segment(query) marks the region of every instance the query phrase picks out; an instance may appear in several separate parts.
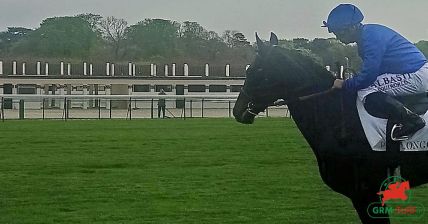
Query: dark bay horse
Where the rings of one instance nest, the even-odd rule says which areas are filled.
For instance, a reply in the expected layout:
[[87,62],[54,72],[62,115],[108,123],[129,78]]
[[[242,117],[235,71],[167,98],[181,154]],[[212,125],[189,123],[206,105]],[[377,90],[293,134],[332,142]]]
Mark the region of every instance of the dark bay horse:
[[334,78],[331,73],[308,57],[295,50],[278,47],[278,39],[272,32],[270,43],[264,43],[256,36],[258,53],[254,61],[247,70],[245,83],[232,112],[238,122],[248,124],[253,123],[255,116],[279,99],[283,99],[287,104],[294,121],[315,154],[322,180],[333,190],[350,198],[357,212],[362,223],[390,223],[390,219],[374,219],[369,217],[367,210],[370,203],[379,201],[378,191],[381,184],[387,177],[388,168],[399,165],[402,177],[409,180],[412,188],[428,182],[428,152],[399,152],[393,153],[372,151],[363,131],[355,105],[355,95],[339,91],[329,91],[325,94],[303,100],[299,97],[313,94],[329,90],[333,84]]

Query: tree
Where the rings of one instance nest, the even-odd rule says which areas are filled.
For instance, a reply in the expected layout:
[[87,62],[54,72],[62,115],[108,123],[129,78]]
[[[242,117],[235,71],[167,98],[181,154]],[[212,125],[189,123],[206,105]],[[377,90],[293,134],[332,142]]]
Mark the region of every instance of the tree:
[[3,54],[8,54],[12,45],[19,41],[23,39],[30,33],[34,30],[22,27],[8,27],[8,30],[5,32],[1,32],[0,35],[0,49]]
[[242,47],[249,46],[250,44],[249,40],[248,42],[244,34],[240,32],[238,32],[233,35],[233,46],[236,47]]
[[308,49],[309,47],[309,40],[304,38],[294,38],[292,41],[295,48],[304,48]]
[[213,31],[208,31],[196,22],[186,21],[181,26],[180,31],[180,35],[178,47],[183,54],[188,57],[194,58],[196,60],[215,60],[218,56],[223,55],[227,49],[227,47],[217,33]]
[[199,24],[197,22],[185,21],[182,25],[180,31],[180,37],[183,39],[193,39],[208,40],[210,35],[208,31],[206,30]]
[[115,58],[118,58],[120,49],[122,48],[123,43],[125,39],[125,32],[127,28],[127,22],[123,19],[119,19],[111,16],[101,20],[99,24],[100,24],[101,31],[105,40],[110,44],[111,44],[114,52]]
[[350,67],[357,70],[361,65],[361,59],[358,55],[358,51],[356,45],[346,45],[334,38],[325,39],[317,38],[312,41],[310,41],[305,45],[311,52],[317,56],[322,59],[322,64],[325,65],[334,66],[337,62],[341,65],[346,65],[346,58],[348,58],[350,63]]
[[134,57],[138,58],[159,57],[163,58],[168,57],[172,57],[176,56],[177,52],[176,46],[179,34],[180,24],[174,21],[167,20],[161,19],[145,19],[144,21],[140,21],[135,25],[130,26],[126,31],[126,36],[130,51],[133,52]]
[[280,39],[279,42],[279,46],[290,49],[294,49],[297,47],[295,47],[293,42],[292,40]]
[[250,42],[248,41],[247,40],[244,34],[238,31],[234,30],[227,30],[223,33],[222,38],[223,40],[226,45],[231,48],[237,48],[241,47],[250,46]]
[[87,58],[96,47],[99,40],[97,34],[91,28],[89,23],[80,17],[55,17],[46,19],[42,22],[40,28],[28,34],[28,38],[26,38],[22,41],[18,42],[15,48],[18,53],[38,56],[51,57],[74,57]]
[[420,42],[416,43],[416,45],[422,52],[427,58],[428,56],[428,41],[418,41]]
[[216,32],[212,31],[208,31],[208,40],[212,40],[221,41],[221,38],[220,37]]
[[84,14],[80,14],[76,16],[79,17],[83,19],[88,22],[91,29],[95,32],[100,32],[100,24],[103,17],[97,14],[88,13]]
[[346,45],[334,38],[325,39],[321,38],[316,38],[311,41],[307,39],[303,38],[296,38],[291,40],[279,40],[280,46],[292,49],[297,49],[301,53],[309,56],[319,63],[326,66],[327,65],[332,66],[332,70],[336,70],[336,64],[343,65],[347,64],[346,58],[348,58],[350,63],[350,67],[356,70],[361,66],[361,60],[358,54],[356,45]]
[[232,48],[234,44],[233,38],[234,34],[238,32],[239,31],[231,30],[227,30],[223,32],[222,37],[221,37],[224,43],[230,48]]

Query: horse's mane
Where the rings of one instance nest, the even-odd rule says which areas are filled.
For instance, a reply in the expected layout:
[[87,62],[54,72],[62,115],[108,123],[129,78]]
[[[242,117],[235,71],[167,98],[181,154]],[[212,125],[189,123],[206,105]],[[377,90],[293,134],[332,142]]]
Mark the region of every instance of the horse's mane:
[[316,86],[316,90],[326,89],[330,87],[334,79],[333,75],[328,71],[312,57],[306,55],[298,50],[294,49],[284,48],[277,46],[272,46],[272,48],[268,54],[265,62],[269,64],[268,66],[272,66],[278,75],[282,76],[279,78],[284,78],[287,83],[291,86],[298,88],[304,88],[308,86]]

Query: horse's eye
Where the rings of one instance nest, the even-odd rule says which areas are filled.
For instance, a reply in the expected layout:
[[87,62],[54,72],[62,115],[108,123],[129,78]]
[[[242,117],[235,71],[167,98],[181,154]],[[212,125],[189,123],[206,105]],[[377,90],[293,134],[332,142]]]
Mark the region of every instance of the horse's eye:
[[263,70],[264,69],[260,68],[256,70],[259,72],[262,72]]

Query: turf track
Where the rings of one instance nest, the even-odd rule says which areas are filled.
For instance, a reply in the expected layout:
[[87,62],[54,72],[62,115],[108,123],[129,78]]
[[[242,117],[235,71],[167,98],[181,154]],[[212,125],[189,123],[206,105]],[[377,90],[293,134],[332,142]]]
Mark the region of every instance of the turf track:
[[[254,125],[241,125],[230,119],[146,120],[100,120],[44,121],[7,121],[0,124],[0,223],[184,223],[332,223],[359,223],[349,200],[327,188],[321,181],[314,156],[291,119],[257,119]],[[428,190],[422,187],[414,191],[413,196],[428,208]],[[428,223],[428,213],[424,218],[415,223]],[[410,223],[405,221],[395,223]]]

